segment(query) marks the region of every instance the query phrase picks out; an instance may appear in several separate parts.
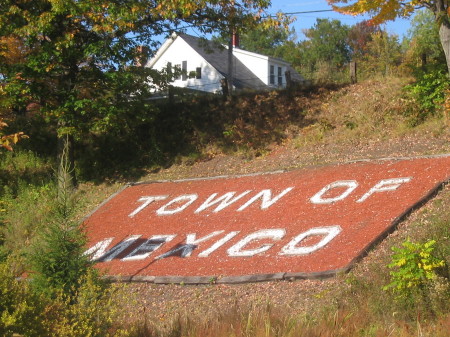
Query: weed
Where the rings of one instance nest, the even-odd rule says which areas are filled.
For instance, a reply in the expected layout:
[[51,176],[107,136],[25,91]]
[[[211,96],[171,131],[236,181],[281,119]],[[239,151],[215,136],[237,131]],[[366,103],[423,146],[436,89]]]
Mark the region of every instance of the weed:
[[116,326],[116,321],[119,316],[118,308],[114,303],[116,289],[108,285],[100,280],[96,271],[92,269],[79,279],[79,285],[76,289],[74,288],[71,295],[62,291],[58,291],[50,306],[47,306],[46,319],[44,323],[49,334],[53,336],[89,336],[96,337],[119,336],[128,336],[127,330]]
[[31,291],[28,282],[19,281],[12,265],[14,263],[10,258],[7,261],[0,263],[0,313],[0,335],[5,337],[17,334],[22,334],[28,336],[45,336],[45,330],[43,324],[43,314],[46,300],[36,295]]
[[412,98],[418,102],[420,108],[408,112],[407,115],[409,119],[409,123],[411,126],[415,126],[421,123],[429,116],[431,116],[441,112],[445,101],[445,93],[449,88],[448,75],[446,70],[436,69],[425,73],[419,74],[417,81],[414,83],[405,87],[405,92]]
[[445,266],[445,261],[433,255],[435,248],[436,241],[430,240],[424,243],[419,243],[411,242],[409,239],[402,244],[403,248],[391,247],[394,252],[392,259],[392,263],[387,266],[391,269],[395,269],[390,272],[392,281],[382,289],[387,290],[391,289],[401,298],[409,297],[412,290],[417,288],[423,290],[431,281],[436,279],[437,275],[437,270]]
[[37,291],[51,297],[60,292],[70,297],[81,286],[80,281],[88,272],[91,263],[84,254],[86,240],[85,235],[80,225],[72,219],[74,215],[75,204],[73,196],[72,181],[68,159],[67,146],[63,152],[58,174],[57,191],[51,220],[40,228],[27,256],[33,272],[32,284]]
[[[2,198],[1,197],[3,210],[0,219],[0,232],[2,237],[3,243],[0,249],[4,255],[11,254],[18,256],[23,255],[39,227],[46,222],[50,221],[52,208],[54,204],[54,184],[48,183],[38,186],[21,181],[14,190],[6,186]],[[32,213],[29,208],[33,209]]]
[[21,186],[27,186],[31,185],[36,186],[45,184],[52,180],[52,170],[50,164],[46,161],[30,151],[19,151],[3,153],[0,159],[0,181],[1,185],[0,190],[0,197],[9,193],[14,197],[18,195]]

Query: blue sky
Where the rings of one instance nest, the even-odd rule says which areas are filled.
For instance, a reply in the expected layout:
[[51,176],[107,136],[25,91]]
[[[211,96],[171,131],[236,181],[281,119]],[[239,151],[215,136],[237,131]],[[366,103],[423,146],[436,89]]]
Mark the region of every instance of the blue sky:
[[[344,15],[334,12],[325,12],[321,13],[308,13],[295,15],[296,20],[293,24],[299,40],[305,39],[302,30],[313,27],[317,18],[339,19],[344,24],[349,25],[353,25],[368,18],[367,16],[358,16],[354,17],[349,15]],[[273,14],[279,11],[286,13],[322,10],[329,10],[331,9],[326,0],[272,0],[272,5],[269,11],[272,15]],[[389,22],[385,24],[385,27],[390,34],[397,34],[401,39],[407,32],[410,27],[410,20],[398,19],[393,22]]]

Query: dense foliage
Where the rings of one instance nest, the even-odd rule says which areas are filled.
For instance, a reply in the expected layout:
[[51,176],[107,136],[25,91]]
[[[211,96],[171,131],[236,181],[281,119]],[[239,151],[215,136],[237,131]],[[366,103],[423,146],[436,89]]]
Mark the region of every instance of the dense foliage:
[[379,0],[370,1],[362,0],[353,1],[347,0],[327,0],[329,4],[333,5],[333,9],[346,14],[357,15],[367,13],[372,16],[371,22],[378,24],[389,20],[393,20],[398,17],[410,17],[417,9],[426,8],[434,14],[434,19],[439,32],[439,38],[446,60],[448,75],[450,75],[450,1],[446,0],[410,0],[406,1],[398,0],[393,0],[389,1]]
[[230,31],[230,27],[245,27],[254,25],[259,15],[271,3],[264,0],[233,2],[195,0],[185,1],[165,1],[161,2],[133,0],[119,1],[95,1],[25,0],[17,2],[7,0],[0,8],[0,69],[1,91],[0,109],[22,115],[31,109],[41,114],[56,130],[59,142],[57,153],[62,155],[62,148],[67,147],[72,169],[70,173],[72,185],[76,185],[73,142],[94,133],[106,132],[128,121],[152,120],[153,116],[147,108],[145,116],[129,106],[149,107],[148,100],[151,96],[151,83],[163,88],[169,78],[166,74],[135,65],[142,63],[145,49],[152,53],[157,45],[155,35],[168,34],[182,23],[187,22],[205,31]]
[[436,241],[431,240],[422,244],[407,240],[402,243],[402,248],[393,247],[392,263],[387,266],[392,270],[390,273],[392,279],[391,283],[384,287],[384,290],[392,289],[401,299],[408,296],[411,291],[424,291],[430,282],[436,279],[438,275],[436,271],[445,267],[445,260],[437,258],[434,253]]
[[416,116],[416,123],[420,123],[429,115],[439,114],[443,112],[443,107],[450,88],[450,84],[448,78],[444,69],[437,67],[439,68],[429,68],[425,71],[418,71],[417,80],[413,83],[405,87],[405,92],[418,102],[419,105],[418,109],[414,112]]
[[445,55],[439,40],[439,28],[431,11],[426,9],[417,12],[411,20],[411,27],[408,31],[408,39],[410,44],[407,51],[408,56],[416,59],[420,65],[425,65],[428,63],[440,63],[445,64]]

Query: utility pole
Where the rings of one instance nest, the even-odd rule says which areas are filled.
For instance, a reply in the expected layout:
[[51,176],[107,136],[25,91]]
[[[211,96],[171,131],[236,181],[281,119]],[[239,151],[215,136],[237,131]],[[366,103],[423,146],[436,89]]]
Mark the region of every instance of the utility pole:
[[233,92],[233,84],[234,78],[233,74],[234,66],[233,61],[234,35],[236,32],[234,21],[234,16],[235,2],[236,1],[232,0],[230,4],[231,8],[230,10],[229,25],[229,30],[228,53],[228,59],[227,80],[227,84],[228,98],[231,99]]
[[227,78],[228,96],[230,97],[232,96],[233,86],[233,82],[234,78],[233,73],[234,68],[233,55],[233,47],[234,49],[233,40],[233,36],[230,36],[229,42],[228,45],[228,63]]
[[358,83],[357,82],[357,65],[356,61],[351,61],[349,65],[350,67],[350,80],[352,84]]

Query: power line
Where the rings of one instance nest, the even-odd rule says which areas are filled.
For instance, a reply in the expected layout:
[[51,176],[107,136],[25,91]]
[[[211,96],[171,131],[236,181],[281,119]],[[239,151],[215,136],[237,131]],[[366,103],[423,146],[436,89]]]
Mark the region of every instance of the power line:
[[[304,14],[317,13],[330,12],[334,12],[334,10],[329,9],[325,10],[313,10],[307,11],[289,12],[278,12],[284,15],[295,15]],[[274,13],[273,15],[269,15],[268,17],[276,17],[276,15]]]
[[282,14],[289,15],[306,14],[313,13],[331,12],[335,11],[333,10],[313,10],[311,11],[306,11],[296,12],[284,13]]

